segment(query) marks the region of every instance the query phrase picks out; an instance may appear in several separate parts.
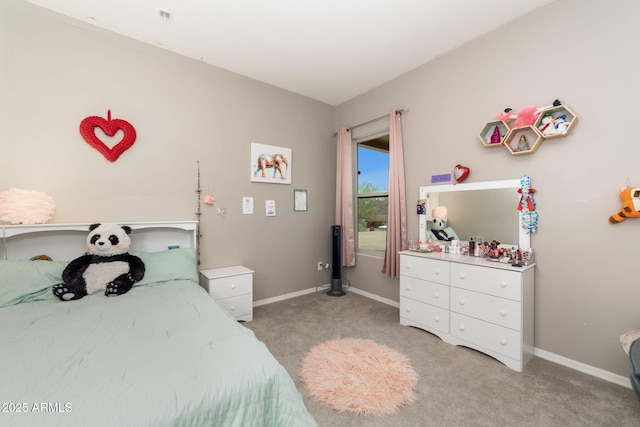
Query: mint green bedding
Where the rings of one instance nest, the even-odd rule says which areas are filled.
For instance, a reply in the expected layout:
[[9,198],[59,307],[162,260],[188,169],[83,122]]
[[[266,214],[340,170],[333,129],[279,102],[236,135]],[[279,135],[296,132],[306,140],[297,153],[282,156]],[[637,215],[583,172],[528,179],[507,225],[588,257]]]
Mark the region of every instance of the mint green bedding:
[[121,296],[108,298],[102,295],[92,295],[77,301],[65,302],[50,298],[0,307],[0,425],[13,426],[267,426],[316,426],[315,422],[307,411],[293,382],[285,370],[255,336],[215,304],[204,290],[190,279],[140,285]]

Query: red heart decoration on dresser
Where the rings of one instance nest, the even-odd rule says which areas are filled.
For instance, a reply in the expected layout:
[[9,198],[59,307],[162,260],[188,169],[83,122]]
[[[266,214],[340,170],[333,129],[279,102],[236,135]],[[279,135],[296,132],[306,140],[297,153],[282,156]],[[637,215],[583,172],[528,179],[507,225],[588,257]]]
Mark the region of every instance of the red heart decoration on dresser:
[[[87,143],[99,151],[108,161],[113,162],[118,159],[120,155],[134,144],[136,137],[136,132],[134,127],[127,121],[120,119],[111,119],[111,111],[108,109],[108,119],[97,116],[91,116],[84,119],[80,125],[80,133]],[[123,139],[111,148],[110,148],[95,135],[95,128],[100,128],[107,136],[112,137],[121,129],[123,133]]]
[[457,183],[460,183],[464,181],[468,176],[470,172],[470,168],[457,164],[454,168],[454,176]]

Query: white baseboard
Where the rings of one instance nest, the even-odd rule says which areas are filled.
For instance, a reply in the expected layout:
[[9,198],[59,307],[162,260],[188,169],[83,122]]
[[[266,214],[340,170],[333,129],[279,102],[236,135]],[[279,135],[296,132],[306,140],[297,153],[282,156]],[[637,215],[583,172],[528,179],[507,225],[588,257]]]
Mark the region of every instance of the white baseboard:
[[[254,307],[269,304],[304,295],[316,292],[318,288],[309,288],[307,289],[274,297],[256,301],[253,304]],[[399,303],[395,301],[381,297],[376,295],[350,286],[346,288],[342,288],[346,291],[349,291],[383,303],[399,309]],[[323,286],[324,290],[331,286],[328,284]]]
[[[630,378],[616,374],[561,356],[538,348],[534,348],[534,355],[541,358],[575,370],[616,384],[631,389]],[[264,305],[316,292],[317,287],[286,294],[276,297],[255,301],[253,305],[256,306]],[[399,308],[399,302],[394,301],[353,287],[348,287],[346,290],[394,307]]]
[[396,308],[399,308],[399,302],[384,298],[379,296],[353,287],[349,287],[348,290],[366,297],[383,303],[392,306]]
[[265,299],[256,301],[254,301],[253,306],[255,307],[259,306],[273,303],[300,296],[315,292],[317,288],[310,288],[305,290],[293,292],[275,297]]
[[534,348],[534,355],[546,360],[562,365],[607,381],[617,384],[630,389],[631,387],[630,378],[619,375],[564,357],[538,348]]

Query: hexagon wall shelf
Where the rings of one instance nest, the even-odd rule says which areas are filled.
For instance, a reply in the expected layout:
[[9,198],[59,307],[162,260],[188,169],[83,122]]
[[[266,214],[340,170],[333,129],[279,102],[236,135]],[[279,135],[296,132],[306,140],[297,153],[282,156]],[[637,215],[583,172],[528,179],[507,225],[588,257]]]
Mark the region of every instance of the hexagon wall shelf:
[[524,126],[522,127],[514,128],[509,131],[503,143],[512,155],[518,155],[533,154],[539,147],[543,140],[542,136],[536,128],[532,126]]
[[552,139],[562,137],[568,135],[576,124],[578,117],[569,108],[561,104],[560,106],[547,108],[541,111],[534,125],[541,133],[544,139]]
[[480,132],[478,137],[482,144],[486,147],[497,147],[501,146],[510,129],[509,125],[501,120],[494,120],[486,123]]
[[492,147],[505,146],[512,155],[519,155],[532,154],[537,151],[543,141],[567,136],[571,132],[578,120],[578,116],[568,107],[563,104],[542,109],[533,125],[515,128],[511,128],[509,124],[501,120],[487,121],[478,134],[478,138],[485,147]]

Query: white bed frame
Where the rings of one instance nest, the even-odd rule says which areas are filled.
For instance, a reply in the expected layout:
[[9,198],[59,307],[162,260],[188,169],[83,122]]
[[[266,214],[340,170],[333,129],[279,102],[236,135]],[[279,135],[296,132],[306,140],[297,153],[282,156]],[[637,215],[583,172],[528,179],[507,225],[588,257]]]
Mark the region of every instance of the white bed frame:
[[[1,225],[0,259],[7,260],[22,260],[45,254],[56,261],[70,261],[86,253],[86,239],[91,223],[73,223],[67,224],[9,225]],[[156,252],[176,247],[185,248],[196,248],[197,242],[197,221],[134,222],[117,222],[118,224],[132,227],[130,252]]]

